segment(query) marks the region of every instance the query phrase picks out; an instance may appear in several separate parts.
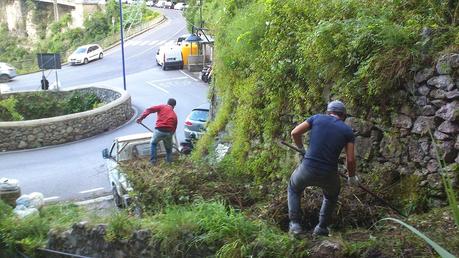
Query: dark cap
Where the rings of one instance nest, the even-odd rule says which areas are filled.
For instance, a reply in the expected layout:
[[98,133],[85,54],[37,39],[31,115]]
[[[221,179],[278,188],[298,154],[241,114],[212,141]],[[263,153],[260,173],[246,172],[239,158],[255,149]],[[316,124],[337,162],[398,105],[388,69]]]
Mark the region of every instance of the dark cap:
[[174,98],[170,98],[169,100],[168,98],[167,104],[173,107],[177,106],[176,105],[176,100]]
[[327,111],[330,112],[335,112],[339,113],[346,114],[346,110],[345,106],[342,102],[338,100],[334,100],[334,101],[329,102],[327,106]]

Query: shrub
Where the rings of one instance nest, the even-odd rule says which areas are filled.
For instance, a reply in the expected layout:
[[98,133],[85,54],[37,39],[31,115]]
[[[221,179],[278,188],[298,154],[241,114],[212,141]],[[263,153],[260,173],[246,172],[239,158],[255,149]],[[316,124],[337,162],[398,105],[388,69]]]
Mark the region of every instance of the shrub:
[[44,118],[58,116],[86,111],[98,107],[102,102],[95,94],[74,92],[69,93],[61,92],[35,92],[33,93],[29,93],[17,95],[0,101],[0,118],[4,121],[8,121],[27,120]]

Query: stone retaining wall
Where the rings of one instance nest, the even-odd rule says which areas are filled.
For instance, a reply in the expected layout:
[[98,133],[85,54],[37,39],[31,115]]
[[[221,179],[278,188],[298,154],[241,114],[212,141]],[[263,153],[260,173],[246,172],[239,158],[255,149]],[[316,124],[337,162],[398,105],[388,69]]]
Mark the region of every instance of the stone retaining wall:
[[[118,127],[127,121],[133,116],[133,112],[130,95],[124,91],[116,89],[97,87],[88,87],[90,88],[70,89],[67,91],[76,91],[96,94],[107,105],[88,111],[56,117],[33,120],[8,122],[0,122],[0,151],[7,151],[36,148],[46,146],[65,143],[87,138]],[[1,95],[3,98],[17,94],[21,94],[21,92],[15,92]]]
[[[457,165],[459,158],[459,54],[449,54],[440,58],[434,67],[423,68],[416,72],[412,81],[408,82],[400,92],[395,92],[394,96],[405,102],[391,117],[391,127],[383,126],[356,118],[349,118],[346,122],[354,129],[356,136],[356,152],[361,171],[368,171],[379,177],[387,185],[397,181],[402,177],[412,175],[417,176],[420,186],[425,188],[429,199],[433,200],[432,206],[440,206],[445,204],[445,195],[440,174],[440,167],[436,158],[436,148],[447,166],[446,171],[452,175],[454,186],[458,186],[459,169]],[[434,145],[430,132],[435,140]]]

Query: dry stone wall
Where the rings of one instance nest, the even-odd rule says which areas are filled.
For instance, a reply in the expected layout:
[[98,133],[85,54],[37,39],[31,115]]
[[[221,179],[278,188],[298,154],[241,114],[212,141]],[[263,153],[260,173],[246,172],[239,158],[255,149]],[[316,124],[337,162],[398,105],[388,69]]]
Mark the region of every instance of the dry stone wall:
[[[80,222],[73,225],[71,229],[62,232],[57,230],[51,230],[48,234],[48,242],[46,248],[52,250],[73,254],[87,256],[95,258],[114,258],[133,257],[142,258],[165,257],[161,251],[161,240],[156,238],[150,230],[136,230],[128,237],[124,239],[107,240],[107,224],[92,225],[87,222]],[[206,257],[211,256],[213,252],[205,248],[197,248],[189,248],[186,257]],[[49,252],[43,252],[46,256],[51,258],[56,257],[63,257],[59,255],[54,255]]]
[[412,81],[408,82],[399,94],[401,98],[405,98],[406,102],[399,109],[397,113],[391,114],[391,127],[385,127],[352,117],[346,121],[354,130],[356,134],[356,153],[362,170],[375,172],[379,171],[381,175],[385,175],[384,180],[390,181],[406,175],[414,175],[419,177],[420,185],[427,188],[428,195],[433,201],[434,206],[444,204],[445,196],[439,172],[440,168],[436,158],[437,151],[447,166],[446,172],[451,173],[455,185],[458,187],[459,137],[459,54],[448,54],[441,57],[434,67],[425,68],[416,72]]
[[[34,148],[65,143],[87,138],[118,127],[130,119],[134,113],[132,108],[130,95],[124,91],[115,89],[96,87],[73,89],[69,91],[76,91],[88,93],[93,93],[99,97],[106,105],[92,110],[63,116],[33,120],[9,122],[0,122],[0,151],[8,151]],[[11,93],[9,94],[3,94],[3,98],[13,95],[22,93]]]

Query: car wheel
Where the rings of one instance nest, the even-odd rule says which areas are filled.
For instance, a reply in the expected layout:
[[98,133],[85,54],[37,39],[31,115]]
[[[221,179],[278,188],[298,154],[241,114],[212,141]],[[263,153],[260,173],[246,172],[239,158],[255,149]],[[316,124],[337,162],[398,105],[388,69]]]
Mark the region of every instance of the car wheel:
[[103,53],[100,53],[99,55],[99,59],[103,59]]
[[86,57],[84,60],[84,64],[88,64],[89,61]]
[[112,193],[114,200],[115,206],[119,208],[122,208],[123,207],[123,203],[122,198],[118,193],[116,189],[116,186],[112,186]]
[[8,82],[10,79],[8,75],[4,74],[3,74],[1,75],[0,76],[0,82]]

